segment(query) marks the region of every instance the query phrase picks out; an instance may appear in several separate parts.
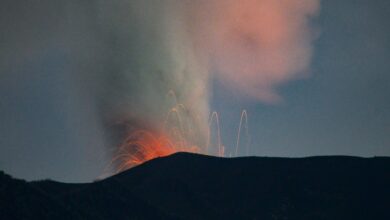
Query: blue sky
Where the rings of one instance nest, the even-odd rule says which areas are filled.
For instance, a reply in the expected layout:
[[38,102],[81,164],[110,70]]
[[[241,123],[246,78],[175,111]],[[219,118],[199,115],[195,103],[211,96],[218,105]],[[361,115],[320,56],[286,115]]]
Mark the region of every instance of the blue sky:
[[[390,66],[390,35],[388,10],[390,6],[386,1],[375,1],[368,3],[364,1],[322,1],[320,15],[314,22],[320,29],[320,37],[315,41],[313,58],[309,78],[293,81],[279,88],[284,99],[283,103],[276,105],[266,105],[246,100],[225,88],[217,82],[214,89],[215,93],[212,103],[215,109],[221,113],[222,123],[224,118],[236,117],[237,121],[223,126],[225,134],[230,133],[239,119],[239,113],[242,108],[246,108],[249,114],[250,132],[252,136],[252,153],[256,155],[275,156],[295,156],[332,155],[336,154],[366,156],[384,155],[389,156],[390,152],[390,78],[389,74]],[[232,142],[231,135],[225,135],[226,142]]]
[[[268,104],[245,98],[236,91],[227,88],[217,80],[213,80],[213,89],[210,103],[211,109],[220,112],[223,143],[229,148],[234,147],[241,109],[247,109],[251,139],[250,155],[267,156],[298,157],[320,155],[390,156],[390,27],[390,2],[383,0],[366,1],[362,0],[352,0],[344,1],[330,0],[321,2],[320,14],[312,23],[318,28],[320,35],[314,43],[314,48],[309,77],[291,81],[279,87],[279,92],[284,100],[278,104]],[[11,11],[0,16],[0,24],[6,34],[0,40],[0,88],[0,169],[20,178],[33,179],[50,178],[63,181],[90,181],[101,174],[109,159],[104,134],[100,120],[82,80],[76,75],[69,74],[73,55],[62,48],[67,47],[66,43],[50,41],[53,34],[57,40],[55,21],[38,18],[25,21],[15,20],[12,9],[28,18],[33,15],[24,13],[30,7],[14,4],[9,0],[0,4]],[[41,34],[46,27],[40,25],[22,32],[14,32],[12,26],[22,23],[28,26],[32,24],[40,24],[44,20],[49,23],[51,36]],[[39,39],[38,45],[31,46],[26,33]],[[61,4],[52,6],[56,10],[61,12]]]

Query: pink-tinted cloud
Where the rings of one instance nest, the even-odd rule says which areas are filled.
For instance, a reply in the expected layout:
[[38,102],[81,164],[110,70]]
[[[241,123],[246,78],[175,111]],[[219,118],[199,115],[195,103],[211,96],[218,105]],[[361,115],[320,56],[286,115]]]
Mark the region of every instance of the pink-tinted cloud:
[[312,44],[314,35],[309,23],[309,18],[316,15],[319,9],[319,0],[202,0],[191,3],[191,15],[189,21],[189,28],[192,32],[196,46],[201,50],[200,54],[207,58],[210,69],[221,80],[226,84],[253,98],[270,103],[277,102],[280,98],[275,89],[280,85],[292,79],[301,77],[308,72],[312,51]]

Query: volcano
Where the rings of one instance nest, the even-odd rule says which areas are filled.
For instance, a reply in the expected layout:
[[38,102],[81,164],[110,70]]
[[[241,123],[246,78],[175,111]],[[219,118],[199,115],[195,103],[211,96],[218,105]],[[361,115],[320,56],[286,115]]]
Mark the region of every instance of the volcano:
[[157,158],[103,180],[82,184],[68,184],[49,180],[29,182],[15,179],[4,173],[0,173],[0,219],[301,219],[390,219],[390,158],[386,157],[365,158],[341,156],[328,156],[301,158],[275,158],[259,157],[221,158],[188,153],[177,153],[166,157]]

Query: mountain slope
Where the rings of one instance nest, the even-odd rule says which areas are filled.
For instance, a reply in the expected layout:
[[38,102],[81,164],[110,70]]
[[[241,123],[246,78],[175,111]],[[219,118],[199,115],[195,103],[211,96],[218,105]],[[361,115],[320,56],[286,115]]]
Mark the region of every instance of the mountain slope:
[[[178,153],[167,157],[154,159],[142,165],[101,181],[88,184],[66,184],[49,181],[27,183],[23,182],[19,188],[6,187],[8,191],[24,194],[24,190],[32,188],[34,192],[26,191],[27,195],[33,195],[46,204],[57,205],[54,213],[65,213],[73,218],[116,219],[140,218],[145,219],[251,219],[390,219],[390,215],[387,210],[390,204],[390,158],[363,158],[339,156],[335,157],[314,157],[294,159],[284,158],[261,158],[257,157],[237,158],[221,158],[185,153]],[[0,196],[1,200],[15,204],[14,197],[2,197],[4,187],[0,187]],[[28,212],[30,203],[18,200],[18,205]],[[0,211],[10,216],[13,212],[0,207]],[[0,186],[7,185],[1,178]],[[31,211],[39,211],[31,207]],[[18,207],[10,209],[17,211]]]

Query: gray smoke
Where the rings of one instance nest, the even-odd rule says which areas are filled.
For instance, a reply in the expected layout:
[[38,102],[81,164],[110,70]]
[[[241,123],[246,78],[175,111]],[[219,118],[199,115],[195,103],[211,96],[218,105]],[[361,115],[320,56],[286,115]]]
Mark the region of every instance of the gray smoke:
[[[85,103],[71,103],[75,109],[86,108],[92,114],[85,127],[102,128],[103,138],[109,146],[116,146],[122,134],[130,129],[150,129],[161,130],[167,113],[176,103],[169,91],[173,91],[177,97],[177,102],[182,103],[185,107],[182,117],[191,122],[196,131],[195,144],[201,145],[206,141],[209,95],[209,71],[214,70],[220,79],[243,92],[260,100],[271,102],[278,98],[275,87],[297,77],[308,69],[311,53],[312,34],[309,28],[307,19],[318,12],[319,0],[296,0],[279,2],[268,0],[219,1],[159,0],[93,0],[85,1],[69,0],[65,1],[53,0],[32,1],[28,0],[3,0],[0,4],[0,22],[2,34],[0,40],[0,74],[10,73],[14,69],[37,60],[43,60],[44,65],[55,65],[60,62],[60,69],[70,81],[74,91]],[[26,71],[17,79],[22,79],[35,72]],[[113,138],[111,134],[119,135],[119,139]]]
[[93,130],[103,129],[99,132],[107,145],[115,148],[129,129],[144,129],[161,130],[167,113],[176,104],[175,98],[168,92],[173,91],[177,97],[177,102],[182,103],[186,109],[180,116],[189,120],[196,129],[196,137],[193,141],[200,145],[204,143],[207,130],[208,106],[208,72],[197,58],[190,38],[185,31],[182,14],[176,13],[178,4],[173,1],[142,0],[84,1],[71,0],[63,1],[50,0],[32,1],[18,1],[6,0],[1,2],[0,22],[2,33],[0,40],[1,49],[0,56],[2,78],[10,78],[24,81],[38,70],[25,71],[18,77],[10,75],[13,69],[41,60],[44,66],[55,65],[58,59],[61,70],[72,85],[66,88],[71,89],[82,102],[70,101],[71,108],[92,114],[83,120],[83,128]]
[[181,117],[197,118],[198,131],[205,132],[207,128],[208,100],[208,72],[197,58],[189,37],[185,31],[185,24],[181,22],[184,20],[179,13],[175,13],[176,4],[172,1],[111,1],[109,2],[101,2],[98,7],[99,11],[97,20],[99,24],[101,47],[99,53],[103,61],[100,68],[101,72],[98,78],[103,80],[97,90],[100,98],[101,108],[105,118],[109,117],[109,121],[123,120],[138,121],[146,126],[150,126],[155,129],[161,127],[163,121],[166,114],[175,104],[174,98],[169,95],[169,91],[173,91],[177,97],[177,102],[184,104],[188,111]]

